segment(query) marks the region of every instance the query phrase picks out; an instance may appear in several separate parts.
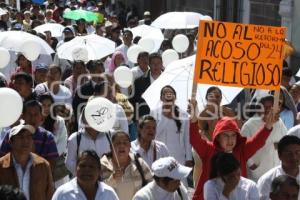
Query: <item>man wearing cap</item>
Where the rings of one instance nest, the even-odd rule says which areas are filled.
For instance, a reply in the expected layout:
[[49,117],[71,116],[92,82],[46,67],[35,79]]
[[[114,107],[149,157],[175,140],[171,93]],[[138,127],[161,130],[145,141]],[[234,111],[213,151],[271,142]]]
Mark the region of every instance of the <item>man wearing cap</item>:
[[181,182],[182,179],[186,178],[189,174],[193,168],[186,167],[180,164],[172,157],[165,157],[159,159],[152,164],[152,169],[153,175],[154,180],[138,191],[133,198],[133,200],[189,200],[187,190]]
[[30,125],[20,124],[20,125],[13,127],[9,133],[9,142],[11,146],[11,152],[0,158],[0,185],[11,185],[20,189],[26,195],[26,199],[35,200],[50,200],[52,196],[54,190],[52,178],[51,171],[49,164],[46,160],[36,154],[32,153],[33,139],[33,133],[35,132],[35,128]]
[[34,72],[34,87],[41,83],[45,82],[47,77],[48,70],[48,66],[47,65],[43,63],[40,63],[36,65]]

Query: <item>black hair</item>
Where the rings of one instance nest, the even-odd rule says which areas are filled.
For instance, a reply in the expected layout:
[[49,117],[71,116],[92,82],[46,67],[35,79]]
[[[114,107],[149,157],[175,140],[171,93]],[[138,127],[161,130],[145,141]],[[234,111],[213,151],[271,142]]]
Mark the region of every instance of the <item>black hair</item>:
[[23,72],[19,72],[15,74],[14,78],[15,80],[17,79],[21,79],[25,80],[26,83],[30,85],[34,84],[33,83],[33,79],[31,75],[27,73]]
[[90,60],[86,65],[88,70],[92,73],[95,72],[95,71],[97,67],[98,66],[100,65],[103,69],[104,71],[104,66],[103,62],[102,62],[99,60]]
[[98,168],[101,170],[100,158],[94,150],[86,150],[82,152],[78,158],[76,162],[76,165],[78,165],[80,161],[81,161],[84,156],[88,156],[96,161],[98,165]]
[[[176,124],[177,128],[177,132],[180,133],[181,128],[182,124],[180,120],[179,119],[179,108],[176,104],[174,107],[174,112],[175,116],[174,120]],[[169,85],[164,86],[161,90],[160,97],[164,96],[163,95],[163,90],[166,88],[168,88],[172,90],[176,98],[176,93],[175,89],[171,86]]]
[[62,71],[61,67],[55,64],[51,64],[49,67],[49,71],[54,68],[59,70],[59,71],[62,76]]
[[282,72],[282,76],[291,77],[293,76],[293,73],[291,69],[286,67],[287,68],[283,68]]
[[117,137],[122,135],[126,136],[126,137],[130,143],[130,138],[128,134],[123,131],[119,130],[115,132],[114,133],[112,137],[111,136],[112,144],[116,139]]
[[132,42],[134,43],[132,44],[138,44],[138,43],[141,38],[140,36],[136,36],[136,38],[135,36]]
[[138,124],[138,128],[141,129],[143,128],[147,120],[148,121],[152,121],[156,122],[156,120],[153,116],[149,115],[146,115],[142,116],[139,120]]
[[297,136],[291,135],[287,135],[283,137],[282,137],[278,143],[278,155],[280,156],[283,151],[284,151],[287,146],[295,144],[298,145],[300,145],[300,140]]
[[282,186],[286,185],[294,187],[299,191],[299,185],[296,180],[296,179],[290,176],[286,175],[281,175],[279,176],[274,179],[273,180],[271,184],[271,194],[278,194],[278,192],[280,192]]
[[211,160],[211,166],[210,179],[227,175],[233,172],[239,168],[240,167],[240,163],[239,162],[234,156],[232,153],[219,152],[215,154],[214,155]]
[[143,51],[139,53],[137,59],[141,59],[140,58],[145,56],[149,56],[149,53],[145,51]]
[[133,33],[129,30],[127,29],[123,31],[123,35],[127,33],[132,37],[133,37]]
[[145,115],[141,117],[138,122],[138,130],[137,137],[140,138],[140,129],[142,129],[147,121],[152,121],[156,123],[156,121],[154,117],[150,115]]
[[152,60],[156,58],[160,59],[162,62],[162,58],[160,54],[155,52],[156,53],[151,53],[149,56],[149,62],[150,64]]
[[[52,117],[50,113],[45,119],[43,123],[43,127],[47,130],[53,133],[55,120]],[[46,92],[38,96],[38,100],[41,104],[44,100],[50,100],[53,105],[54,101],[54,100],[52,96],[49,92]]]
[[20,189],[16,188],[11,185],[0,185],[0,199],[3,200],[26,200],[26,198],[25,196]]
[[79,60],[75,60],[73,63],[73,68],[77,65],[81,65],[85,67],[87,66],[85,65],[84,61]]
[[18,53],[17,56],[17,58],[15,62],[18,67],[20,65],[19,61],[22,55],[25,59],[26,59],[29,64],[30,65],[31,65],[31,61],[28,60],[22,53]]
[[208,89],[206,93],[205,99],[207,100],[208,98],[208,96],[212,91],[217,90],[222,96],[222,92],[220,88],[215,86],[213,86],[209,88]]
[[41,114],[42,112],[42,106],[40,102],[36,100],[30,100],[26,102],[25,102],[23,106],[23,110],[22,113],[24,114],[27,110],[29,108],[34,107],[38,107]]

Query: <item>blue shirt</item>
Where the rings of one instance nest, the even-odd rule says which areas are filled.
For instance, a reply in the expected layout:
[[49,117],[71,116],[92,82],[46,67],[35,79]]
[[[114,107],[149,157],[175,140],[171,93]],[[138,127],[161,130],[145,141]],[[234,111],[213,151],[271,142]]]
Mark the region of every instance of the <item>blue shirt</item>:
[[[41,127],[38,127],[33,135],[34,148],[33,152],[44,158],[48,160],[52,160],[58,157],[58,153],[56,145],[53,134],[50,132]],[[7,153],[11,151],[11,148],[9,142],[9,135],[10,129],[9,129],[1,146],[0,151],[0,156],[4,156]]]

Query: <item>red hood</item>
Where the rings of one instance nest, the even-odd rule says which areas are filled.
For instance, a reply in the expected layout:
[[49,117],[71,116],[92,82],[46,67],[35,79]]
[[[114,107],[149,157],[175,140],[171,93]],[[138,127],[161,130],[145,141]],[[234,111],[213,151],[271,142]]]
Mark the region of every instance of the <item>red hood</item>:
[[240,135],[240,130],[237,124],[236,120],[230,117],[223,117],[218,121],[216,125],[212,136],[213,142],[216,146],[218,146],[216,142],[216,137],[220,134],[228,131],[232,131],[237,133],[237,141],[236,146],[238,146],[242,140],[246,140],[246,138],[245,138]]

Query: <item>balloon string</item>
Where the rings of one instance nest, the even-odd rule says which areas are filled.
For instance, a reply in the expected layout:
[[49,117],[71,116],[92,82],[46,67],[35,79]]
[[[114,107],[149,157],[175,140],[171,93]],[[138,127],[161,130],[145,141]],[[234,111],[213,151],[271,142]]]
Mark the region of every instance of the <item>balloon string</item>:
[[114,146],[113,146],[110,132],[109,130],[108,135],[109,133],[109,137],[108,137],[110,141],[112,152],[113,153],[117,163],[118,167],[119,168],[120,168],[120,164],[115,150]]

